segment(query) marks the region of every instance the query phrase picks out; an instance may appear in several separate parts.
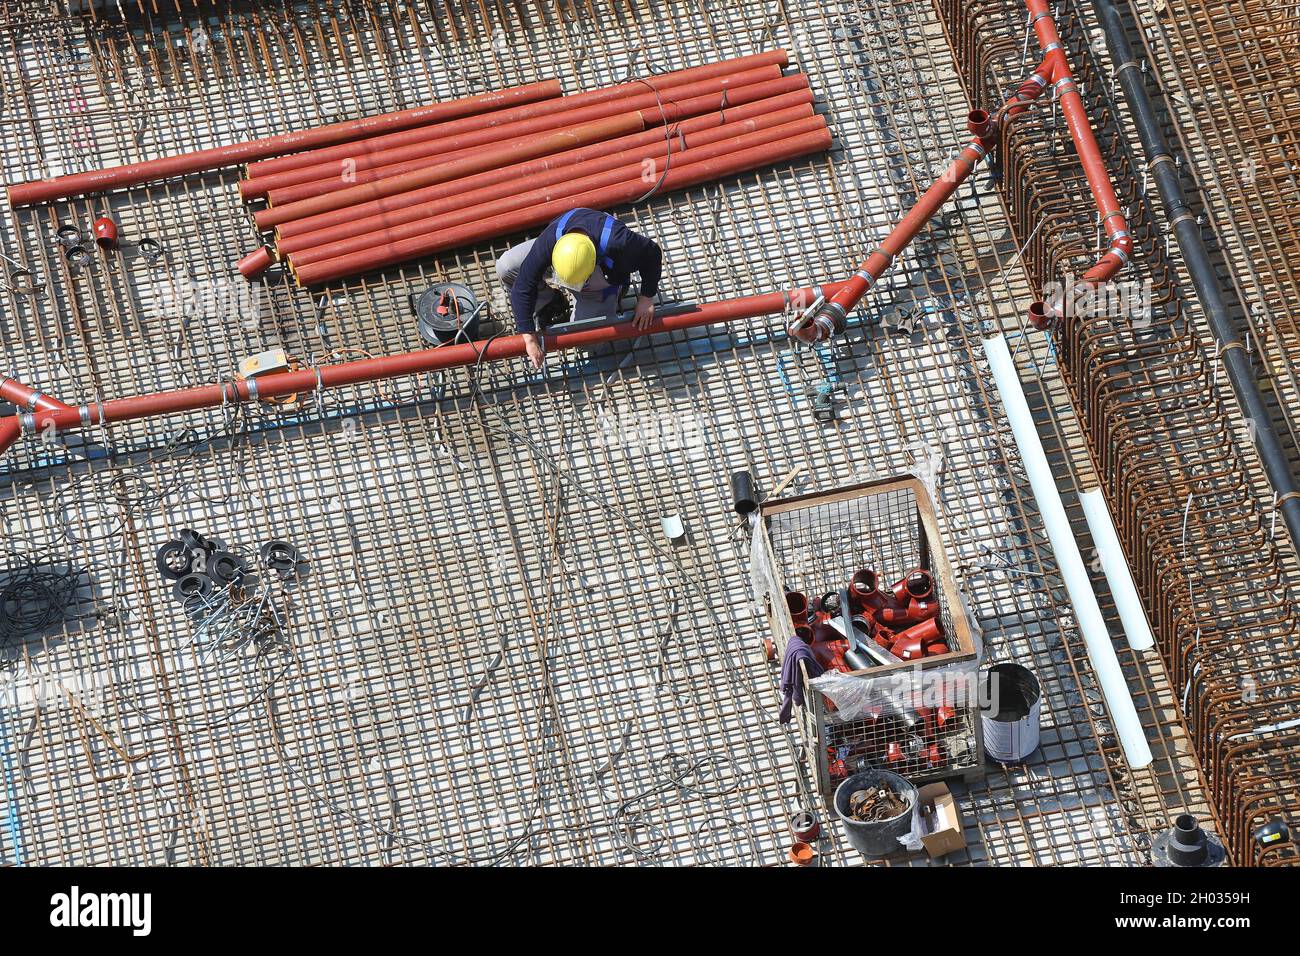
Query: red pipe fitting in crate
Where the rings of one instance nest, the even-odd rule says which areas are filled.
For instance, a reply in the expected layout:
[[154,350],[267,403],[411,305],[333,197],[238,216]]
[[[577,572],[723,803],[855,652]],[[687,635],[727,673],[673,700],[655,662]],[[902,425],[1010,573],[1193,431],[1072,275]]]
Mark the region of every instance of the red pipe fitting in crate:
[[862,569],[853,574],[848,588],[851,608],[854,612],[859,614],[882,607],[885,603],[885,596],[878,590],[878,576],[873,569]]
[[889,649],[894,656],[904,661],[918,660],[925,655],[925,647],[919,638],[911,638],[898,635]]
[[933,592],[933,578],[927,570],[917,568],[911,571],[892,586],[891,591],[895,601],[899,607],[905,608],[911,600],[924,600],[930,597]]
[[918,601],[914,599],[908,602],[904,607],[884,607],[877,611],[875,615],[877,620],[883,624],[908,626],[917,624],[937,617],[939,613],[938,601],[932,600]]
[[785,596],[786,604],[795,627],[806,626],[809,622],[809,605],[807,597],[802,592],[786,591]]
[[837,629],[828,623],[824,622],[818,622],[811,625],[810,629],[813,639],[813,643],[821,644],[836,641],[843,640],[843,637]]
[[[947,653],[949,649],[946,643],[943,626],[937,618],[933,618],[898,633],[895,637],[895,647],[901,646],[910,651],[914,646],[921,651],[917,656],[926,656]],[[892,653],[904,659],[916,659],[913,657],[906,657],[891,648]]]
[[888,628],[881,625],[878,621],[867,615],[855,615],[852,619],[852,624],[863,631],[880,646],[888,650],[895,639],[894,632]]

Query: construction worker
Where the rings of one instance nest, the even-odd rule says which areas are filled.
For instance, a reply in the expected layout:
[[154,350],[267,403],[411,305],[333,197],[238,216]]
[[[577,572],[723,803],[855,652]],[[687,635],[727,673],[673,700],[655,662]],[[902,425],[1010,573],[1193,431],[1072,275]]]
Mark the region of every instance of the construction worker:
[[507,287],[517,330],[523,336],[528,355],[535,367],[542,368],[545,355],[542,337],[544,313],[557,297],[567,294],[574,296],[574,319],[616,314],[620,296],[635,271],[641,278],[633,323],[638,330],[648,328],[654,316],[653,298],[657,295],[662,266],[662,250],[653,240],[632,231],[610,214],[578,207],[557,218],[536,238],[511,247],[497,263],[497,277]]

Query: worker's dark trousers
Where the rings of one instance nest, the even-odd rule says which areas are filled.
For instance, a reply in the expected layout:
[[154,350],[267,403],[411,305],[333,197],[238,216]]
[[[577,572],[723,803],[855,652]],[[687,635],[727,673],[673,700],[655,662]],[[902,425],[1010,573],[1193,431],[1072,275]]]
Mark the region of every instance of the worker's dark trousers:
[[[574,295],[575,304],[570,320],[576,320],[615,316],[618,308],[618,295],[605,295],[605,291],[609,286],[601,269],[597,267],[582,289]],[[497,277],[508,290],[512,289],[521,267],[535,240],[530,239],[511,248],[498,259],[496,266]],[[538,288],[535,310],[535,315],[541,314],[560,292],[543,283]]]

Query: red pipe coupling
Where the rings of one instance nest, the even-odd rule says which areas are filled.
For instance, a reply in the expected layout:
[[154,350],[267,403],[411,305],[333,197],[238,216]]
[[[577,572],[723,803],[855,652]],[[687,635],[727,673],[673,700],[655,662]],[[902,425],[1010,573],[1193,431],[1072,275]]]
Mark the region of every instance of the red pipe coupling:
[[94,221],[92,228],[96,243],[101,249],[110,250],[117,246],[118,238],[118,227],[113,219],[105,215],[100,217]]
[[809,622],[809,604],[806,596],[801,592],[786,591],[785,596],[786,604],[795,627],[807,626]]
[[996,123],[987,110],[977,108],[970,111],[967,116],[967,124],[969,132],[974,136],[980,139],[989,139],[996,130]]
[[856,613],[862,613],[880,608],[885,605],[885,596],[878,590],[878,577],[875,571],[871,569],[863,569],[854,573],[849,584],[849,597],[851,609]]
[[911,571],[892,586],[891,591],[895,601],[900,608],[906,608],[911,600],[925,600],[933,594],[933,579],[929,571],[917,568]]

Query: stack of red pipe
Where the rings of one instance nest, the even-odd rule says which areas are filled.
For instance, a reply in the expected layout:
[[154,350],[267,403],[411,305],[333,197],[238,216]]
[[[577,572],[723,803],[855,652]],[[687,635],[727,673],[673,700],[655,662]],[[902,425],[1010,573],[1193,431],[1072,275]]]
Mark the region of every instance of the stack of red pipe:
[[679,189],[830,148],[831,138],[824,119],[813,112],[811,91],[805,75],[782,75],[789,56],[780,49],[608,87],[398,131],[252,164],[239,188],[246,199],[265,199],[269,206],[254,213],[257,226],[275,233],[274,251],[266,246],[242,258],[239,270],[251,278],[265,270],[277,256],[288,264],[300,285],[316,285],[540,226],[573,207],[609,208],[635,201],[649,192]]

